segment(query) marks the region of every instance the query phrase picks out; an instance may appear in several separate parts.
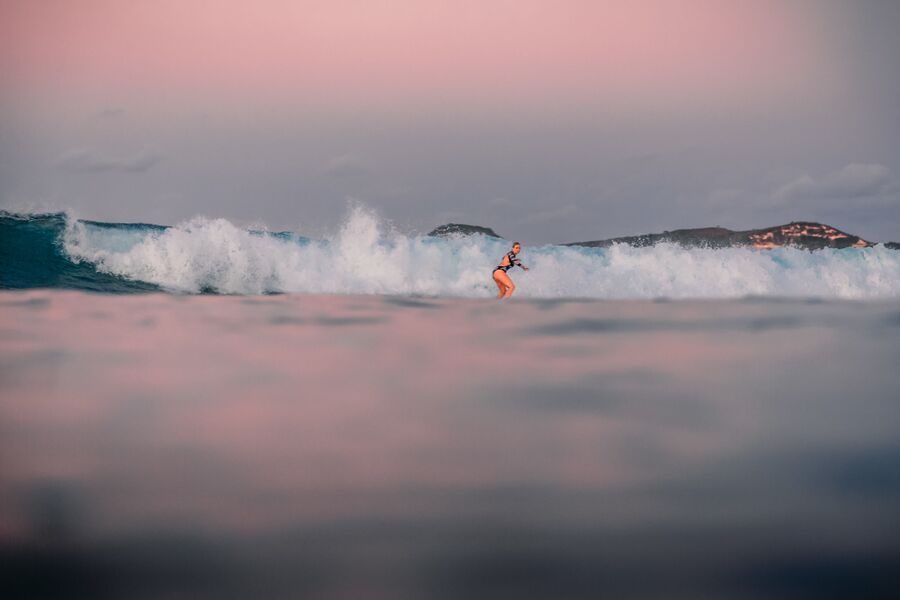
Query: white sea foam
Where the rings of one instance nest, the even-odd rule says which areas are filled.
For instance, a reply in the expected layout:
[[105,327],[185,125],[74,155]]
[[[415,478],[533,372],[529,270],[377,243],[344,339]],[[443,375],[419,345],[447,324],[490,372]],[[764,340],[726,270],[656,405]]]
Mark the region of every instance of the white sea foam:
[[[92,262],[103,272],[156,284],[168,290],[187,292],[211,291],[245,294],[288,292],[489,297],[497,293],[490,272],[508,248],[509,242],[481,236],[441,239],[424,236],[406,236],[386,229],[374,214],[362,207],[354,207],[336,235],[323,241],[281,237],[247,231],[223,219],[195,218],[164,230],[97,227],[70,219],[62,243],[71,260]],[[656,298],[728,298],[752,295],[855,298],[900,297],[900,252],[883,248],[809,251],[785,248],[768,251],[745,249],[688,249],[666,243],[645,249],[620,245],[605,249],[551,246],[525,247],[521,257],[531,271],[511,270],[519,297]]]

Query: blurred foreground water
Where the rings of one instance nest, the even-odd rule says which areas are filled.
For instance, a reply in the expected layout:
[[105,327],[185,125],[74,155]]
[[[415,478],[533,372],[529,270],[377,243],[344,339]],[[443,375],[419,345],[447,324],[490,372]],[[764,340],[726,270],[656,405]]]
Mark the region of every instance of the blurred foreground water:
[[488,301],[346,296],[189,297],[165,295],[110,296],[57,291],[0,292],[0,597],[496,598],[693,597],[889,597],[900,581],[900,304],[769,300],[653,302]]

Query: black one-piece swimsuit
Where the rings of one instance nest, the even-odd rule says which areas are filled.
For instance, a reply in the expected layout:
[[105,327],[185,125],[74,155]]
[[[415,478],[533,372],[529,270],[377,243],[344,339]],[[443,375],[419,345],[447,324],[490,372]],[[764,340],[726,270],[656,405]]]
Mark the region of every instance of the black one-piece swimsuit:
[[492,274],[498,270],[503,270],[501,271],[506,272],[514,266],[521,263],[516,257],[516,253],[509,251],[506,256],[509,258],[509,265],[507,266],[498,265],[492,272]]

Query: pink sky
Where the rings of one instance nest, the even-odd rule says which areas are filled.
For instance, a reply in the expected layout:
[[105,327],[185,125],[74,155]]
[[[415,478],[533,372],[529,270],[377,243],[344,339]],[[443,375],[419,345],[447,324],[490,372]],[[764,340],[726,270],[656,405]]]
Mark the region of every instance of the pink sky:
[[82,2],[6,2],[2,11],[2,77],[19,91],[68,94],[108,94],[114,98],[172,92],[188,101],[226,96],[242,101],[365,104],[374,101],[418,105],[434,101],[555,103],[624,106],[695,101],[699,98],[745,102],[772,94],[788,94],[822,69],[823,51],[818,19],[803,4],[764,0],[741,3],[722,0],[607,2],[526,0],[464,1],[353,0],[240,2],[86,0]]

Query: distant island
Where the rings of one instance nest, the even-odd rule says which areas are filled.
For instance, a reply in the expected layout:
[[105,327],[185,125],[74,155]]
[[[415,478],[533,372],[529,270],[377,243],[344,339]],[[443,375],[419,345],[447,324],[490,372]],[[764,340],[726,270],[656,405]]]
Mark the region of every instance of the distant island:
[[492,228],[464,224],[450,223],[435,228],[427,235],[441,237],[480,234],[491,237],[502,238]]
[[688,247],[708,247],[715,248],[738,247],[750,247],[758,249],[770,249],[778,247],[789,246],[807,249],[862,247],[869,247],[875,244],[854,235],[848,234],[828,225],[812,222],[793,222],[786,225],[743,231],[735,231],[719,227],[674,230],[661,233],[566,244],[593,247],[607,247],[617,243],[622,243],[638,247],[650,246],[660,243],[673,243]]
[[[682,229],[650,234],[562,244],[568,246],[597,247],[603,248],[618,244],[625,244],[636,247],[645,247],[663,243],[672,243],[687,247],[724,248],[735,247],[749,247],[757,249],[769,249],[788,246],[811,250],[827,248],[862,248],[874,246],[874,243],[824,224],[813,222],[794,222],[769,228],[738,231],[717,227]],[[428,235],[441,237],[479,234],[501,238],[492,228],[458,223],[449,223],[433,229]],[[900,243],[888,242],[883,245],[891,249],[900,249]]]

